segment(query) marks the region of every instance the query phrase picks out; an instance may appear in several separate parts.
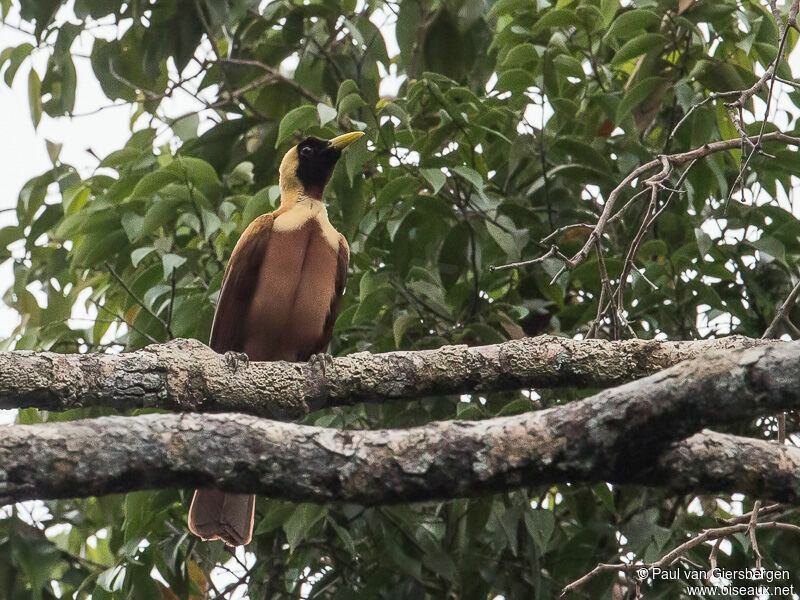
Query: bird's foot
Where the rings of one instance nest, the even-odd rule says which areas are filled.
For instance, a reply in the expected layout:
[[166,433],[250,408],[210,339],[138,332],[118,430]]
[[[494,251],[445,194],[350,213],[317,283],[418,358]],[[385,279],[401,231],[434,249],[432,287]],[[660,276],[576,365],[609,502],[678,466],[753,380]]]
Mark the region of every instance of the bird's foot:
[[245,368],[249,366],[249,358],[247,354],[243,352],[229,351],[224,353],[224,359],[226,364],[233,372],[237,371],[239,367],[243,365]]
[[318,353],[311,356],[308,361],[312,366],[318,366],[321,370],[323,377],[326,377],[326,369],[333,366],[333,356],[327,353]]

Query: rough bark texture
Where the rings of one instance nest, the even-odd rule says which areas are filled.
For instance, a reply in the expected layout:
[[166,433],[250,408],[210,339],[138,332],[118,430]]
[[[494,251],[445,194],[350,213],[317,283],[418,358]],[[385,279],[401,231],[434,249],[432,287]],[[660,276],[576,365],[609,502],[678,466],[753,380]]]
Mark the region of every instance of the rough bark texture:
[[[705,427],[800,407],[800,341],[710,354],[578,402],[538,412],[473,422],[442,422],[405,430],[349,431],[289,424],[238,414],[153,414],[7,428],[0,442],[0,504],[25,499],[96,495],[147,488],[216,486],[229,491],[253,491],[277,498],[310,501],[343,501],[367,504],[415,501],[466,496],[542,483],[604,480],[613,482],[667,484],[678,489],[740,491],[781,500],[798,500],[798,486],[791,474],[800,462],[798,451],[712,434],[674,444]],[[753,473],[758,464],[747,453],[751,449],[784,477]]]
[[706,430],[674,445],[672,449],[660,457],[656,476],[651,483],[666,486],[679,492],[693,493],[738,492],[751,492],[756,497],[768,498],[793,503],[800,501],[800,448],[765,441],[718,433]]
[[212,412],[236,411],[282,420],[297,420],[310,410],[326,406],[422,397],[429,395],[563,386],[606,387],[648,375],[685,360],[705,356],[709,351],[783,344],[779,342],[734,336],[715,340],[685,342],[576,340],[543,335],[482,347],[448,346],[433,350],[373,354],[365,352],[333,359],[327,366],[323,361],[304,363],[254,362],[233,370],[222,357],[197,340],[179,339],[163,345],[152,345],[135,352],[112,355],[106,354],[72,355],[23,351],[0,353],[0,409],[32,407],[55,410],[101,405],[122,409],[150,407],[181,411]]

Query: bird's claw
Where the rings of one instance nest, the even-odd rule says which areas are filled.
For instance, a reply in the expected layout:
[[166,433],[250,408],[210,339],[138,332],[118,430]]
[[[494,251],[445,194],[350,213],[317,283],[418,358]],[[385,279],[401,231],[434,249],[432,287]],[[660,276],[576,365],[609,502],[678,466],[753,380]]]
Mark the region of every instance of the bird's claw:
[[249,356],[243,352],[229,351],[224,353],[224,359],[227,366],[234,372],[236,372],[241,364],[243,364],[245,368],[249,366]]
[[318,353],[313,355],[309,358],[308,362],[314,366],[319,365],[324,378],[327,368],[333,366],[333,358],[331,354],[325,353]]

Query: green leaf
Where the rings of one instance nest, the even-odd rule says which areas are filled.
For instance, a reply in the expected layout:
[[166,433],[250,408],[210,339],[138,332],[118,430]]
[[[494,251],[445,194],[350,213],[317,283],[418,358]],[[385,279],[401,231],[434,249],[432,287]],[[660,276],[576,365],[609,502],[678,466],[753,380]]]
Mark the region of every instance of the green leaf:
[[500,73],[496,83],[496,89],[504,91],[510,91],[516,93],[522,93],[534,84],[533,75],[530,70],[517,68],[513,68]]
[[667,42],[667,38],[661,34],[655,33],[643,33],[625,43],[620,50],[616,52],[610,64],[613,66],[619,66],[630,60],[658,48],[663,48]]
[[536,22],[532,29],[533,33],[538,33],[545,30],[551,30],[556,28],[573,26],[577,21],[577,14],[572,10],[557,8],[548,11]]
[[199,113],[193,112],[177,118],[174,122],[171,127],[174,133],[184,142],[188,141],[197,137],[197,132],[200,121]]
[[479,420],[485,417],[485,412],[480,405],[474,402],[459,402],[456,407],[456,418],[460,420]]
[[160,169],[146,175],[140,179],[131,193],[131,197],[151,197],[154,193],[159,191],[165,186],[171,183],[176,183],[182,180],[178,174],[171,170]]
[[409,556],[402,548],[392,536],[384,535],[382,545],[385,550],[386,556],[397,569],[419,581],[422,581],[422,566],[420,561]]
[[395,317],[393,324],[393,335],[396,348],[400,348],[402,339],[409,324],[413,319],[413,317],[407,313],[402,313]]
[[420,186],[420,182],[417,178],[410,175],[403,175],[394,179],[387,183],[379,193],[377,202],[378,206],[382,206],[394,204],[402,197],[410,195],[415,195],[419,192]]
[[0,249],[5,249],[10,244],[22,238],[23,236],[23,229],[16,225],[8,225],[0,229]]
[[410,127],[411,117],[408,112],[395,102],[387,102],[382,100],[377,104],[383,114],[385,113],[395,117],[406,127]]
[[278,185],[264,188],[255,194],[247,203],[242,213],[242,226],[245,227],[257,217],[274,209],[280,194]]
[[519,398],[512,401],[503,406],[496,414],[496,416],[507,416],[520,414],[531,411],[531,401],[526,398]]
[[115,566],[103,571],[97,578],[97,584],[101,589],[111,593],[121,591],[125,577],[125,570],[119,566]]
[[140,215],[133,212],[127,211],[122,214],[121,221],[122,227],[130,241],[134,241],[139,239],[142,233],[142,229],[144,222],[144,218]]
[[569,76],[583,79],[585,75],[580,61],[568,55],[559,55],[554,58],[554,65],[556,66],[558,74],[565,76]]
[[245,161],[238,164],[228,177],[227,181],[229,186],[233,187],[243,185],[248,185],[254,183],[254,164],[249,161]]
[[[33,49],[32,44],[26,42],[12,49],[8,55],[7,59],[9,63],[4,75],[4,79],[9,88],[12,86],[16,74],[19,68],[27,57],[29,56]],[[6,59],[5,58],[0,64],[1,69]]]
[[78,266],[87,267],[94,266],[112,257],[121,252],[127,254],[128,244],[128,240],[126,234],[121,230],[116,230],[109,233],[99,233],[87,236],[73,254],[73,263]]
[[34,128],[38,127],[42,114],[41,81],[35,69],[31,68],[28,81],[28,90],[29,104],[31,116],[34,126]]
[[432,193],[437,194],[446,182],[446,176],[440,169],[420,169],[420,172],[423,176],[431,185]]
[[177,269],[185,263],[187,259],[176,254],[168,253],[162,257],[164,280],[168,280],[172,277],[173,270],[177,271]]
[[320,505],[304,503],[297,506],[291,516],[287,519],[283,525],[289,547],[289,552],[293,553],[296,548],[306,537],[317,523],[327,515],[328,508]]
[[546,551],[550,540],[555,529],[555,518],[552,511],[543,509],[536,509],[529,512],[525,512],[523,519],[528,533],[533,540],[539,552],[539,555],[543,555]]
[[614,20],[603,38],[627,38],[660,22],[660,17],[654,11],[647,9],[634,9],[622,13]]
[[430,554],[426,554],[423,559],[424,565],[439,575],[450,581],[455,581],[458,575],[458,571],[455,562],[451,556],[443,551]]
[[484,181],[482,176],[472,168],[460,165],[453,168],[453,171],[469,182],[478,190],[482,190],[484,186]]
[[221,219],[214,213],[205,208],[201,208],[201,218],[206,239],[210,239],[212,235],[220,229],[221,225]]
[[131,252],[131,261],[133,266],[137,267],[143,258],[155,250],[153,247],[143,247],[141,248],[137,248]]
[[499,227],[490,221],[486,221],[486,227],[490,235],[505,253],[509,260],[516,261],[520,259],[521,255],[521,246],[518,241],[518,237],[506,228]]
[[289,502],[273,500],[269,500],[264,518],[259,523],[254,532],[256,536],[268,533],[282,526],[296,511],[295,505]]
[[346,528],[339,525],[332,519],[328,519],[328,522],[334,530],[339,538],[345,545],[345,547],[352,556],[357,556],[357,552],[354,540]]
[[337,105],[338,114],[343,115],[351,114],[358,109],[367,105],[361,95],[356,93],[352,93],[347,96],[340,102]]
[[[722,102],[717,102],[715,107],[716,121],[720,133],[721,139],[732,139],[740,137],[735,125],[732,122],[729,114]],[[729,151],[736,161],[737,165],[740,165],[742,152],[740,148],[734,148]]]
[[210,163],[198,158],[182,156],[176,156],[174,160],[162,170],[178,176],[180,181],[187,179],[192,183],[198,186],[208,186],[219,185],[220,181],[214,168]]
[[525,67],[537,61],[539,56],[533,44],[529,43],[524,43],[513,47],[506,56],[501,65],[503,69],[519,67]]
[[619,0],[601,0],[600,5],[600,10],[603,17],[603,21],[606,26],[611,22],[620,7],[620,3]]
[[[750,246],[756,248],[760,252],[785,264],[786,262],[785,247],[783,243],[773,237],[764,235],[759,240],[747,242]],[[769,262],[768,258],[765,262]]]
[[361,174],[364,165],[370,157],[367,136],[363,136],[347,148],[344,154],[344,159],[346,170],[351,186],[356,176]]
[[632,87],[625,95],[617,107],[616,120],[617,123],[622,123],[631,111],[649,96],[664,79],[660,77],[649,77],[644,79]]
[[183,199],[175,197],[157,198],[145,215],[141,227],[141,238],[145,237],[155,233],[158,228],[175,219],[178,213],[178,208],[184,203]]
[[340,85],[338,90],[336,102],[337,107],[341,103],[343,99],[353,93],[358,94],[359,90],[357,83],[352,79],[345,79]]
[[698,250],[701,258],[705,256],[709,252],[713,245],[713,241],[708,234],[698,227],[694,229],[695,236],[697,241]]
[[54,166],[57,164],[61,150],[62,150],[63,144],[55,143],[49,140],[45,140],[47,152],[51,162]]
[[286,140],[300,131],[318,123],[318,115],[317,108],[311,105],[302,105],[288,112],[281,120],[279,127],[278,135],[275,144],[276,149]]
[[608,484],[602,482],[592,486],[592,491],[595,496],[599,498],[607,510],[616,516],[617,512],[614,501],[614,497]]

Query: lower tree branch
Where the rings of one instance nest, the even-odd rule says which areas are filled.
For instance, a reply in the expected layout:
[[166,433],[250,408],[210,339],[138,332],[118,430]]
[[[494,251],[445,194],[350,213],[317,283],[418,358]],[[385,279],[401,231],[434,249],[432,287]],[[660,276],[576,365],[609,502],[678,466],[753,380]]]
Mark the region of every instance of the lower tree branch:
[[676,444],[659,458],[657,469],[651,484],[663,485],[678,492],[693,493],[700,491],[709,493],[739,491],[752,493],[754,497],[759,497],[797,502],[800,498],[800,449],[794,446],[714,432],[706,430]]
[[697,358],[716,350],[776,346],[785,342],[735,337],[687,342],[575,340],[547,335],[481,347],[447,346],[434,350],[411,351],[376,354],[365,352],[335,358],[324,370],[315,363],[251,362],[247,368],[229,369],[223,357],[196,340],[179,339],[130,353],[73,355],[21,351],[0,353],[0,409],[32,407],[57,411],[101,405],[123,410],[148,407],[180,411],[211,412],[237,411],[280,420],[295,420],[320,407],[436,395],[566,386],[603,388],[648,375],[686,360]]
[[580,481],[603,481],[665,485],[681,491],[738,491],[782,501],[800,501],[800,488],[796,476],[800,462],[800,449],[708,433],[681,441],[704,427],[800,407],[800,341],[710,354],[702,361],[688,361],[654,375],[554,409],[473,422],[449,421],[403,430],[352,431],[288,424],[240,414],[150,414],[6,428],[0,443],[0,504],[28,499],[85,496],[154,488],[215,486],[228,491],[260,493],[274,498],[318,502],[336,501],[369,504],[419,501],[476,495],[538,484]]

